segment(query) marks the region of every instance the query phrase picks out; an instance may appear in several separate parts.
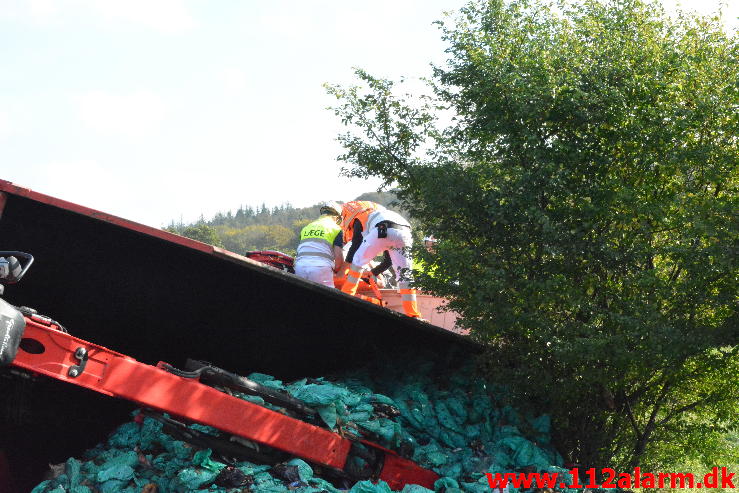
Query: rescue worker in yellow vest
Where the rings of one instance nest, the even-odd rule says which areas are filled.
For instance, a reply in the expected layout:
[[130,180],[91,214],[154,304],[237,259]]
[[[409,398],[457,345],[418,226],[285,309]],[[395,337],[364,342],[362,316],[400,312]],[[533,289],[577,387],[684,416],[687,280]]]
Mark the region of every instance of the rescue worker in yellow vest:
[[367,201],[354,201],[343,205],[342,214],[342,228],[346,242],[351,241],[352,245],[347,254],[346,262],[350,264],[347,280],[342,287],[343,292],[355,295],[365,266],[377,255],[384,254],[386,260],[372,271],[376,275],[391,264],[394,268],[397,282],[404,310],[407,316],[420,318],[416,297],[416,290],[410,288],[412,262],[409,256],[412,240],[410,223],[400,215],[376,203]]
[[343,264],[343,237],[341,228],[339,224],[342,206],[335,202],[326,202],[320,209],[321,217],[305,226],[301,231],[300,240],[297,250],[295,265],[295,272],[299,277],[334,288],[334,273],[340,270]]

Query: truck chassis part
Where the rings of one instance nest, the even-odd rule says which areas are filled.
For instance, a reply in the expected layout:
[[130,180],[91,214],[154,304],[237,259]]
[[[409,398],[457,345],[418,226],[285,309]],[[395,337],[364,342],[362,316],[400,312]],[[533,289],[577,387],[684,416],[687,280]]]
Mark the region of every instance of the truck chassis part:
[[[13,366],[95,391],[109,396],[131,401],[144,408],[174,415],[186,420],[215,428],[225,433],[272,448],[303,459],[311,463],[334,470],[336,476],[347,476],[347,460],[358,442],[343,437],[329,430],[229,395],[201,382],[195,375],[181,375],[189,372],[173,371],[171,365],[161,362],[156,366],[144,364],[130,357],[63,332],[52,322],[42,323],[43,319],[25,318],[26,327]],[[371,479],[385,481],[394,490],[402,489],[406,484],[418,484],[430,489],[439,476],[390,450],[365,440],[359,440],[361,444],[371,449],[378,461],[370,477],[350,477],[351,480]],[[198,373],[216,377],[217,382],[249,387],[250,382],[208,365],[201,365]],[[310,413],[311,409],[294,403],[293,407],[303,413]]]

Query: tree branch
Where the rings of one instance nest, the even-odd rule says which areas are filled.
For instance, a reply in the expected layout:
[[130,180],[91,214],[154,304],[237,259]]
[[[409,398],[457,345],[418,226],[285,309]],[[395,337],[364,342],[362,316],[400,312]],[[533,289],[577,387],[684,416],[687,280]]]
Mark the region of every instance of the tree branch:
[[651,414],[644,433],[647,436],[652,433],[656,426],[656,418],[658,413],[661,408],[668,391],[671,387],[670,383],[666,382],[662,387],[653,407]]
[[678,415],[691,410],[703,404],[707,403],[717,396],[725,396],[722,398],[715,402],[719,402],[728,399],[725,394],[719,393],[713,393],[709,395],[690,404],[685,405],[669,413],[666,417],[659,421],[658,426],[665,424]]
[[643,435],[638,426],[635,419],[629,402],[626,399],[625,405],[627,416],[638,439],[640,440]]

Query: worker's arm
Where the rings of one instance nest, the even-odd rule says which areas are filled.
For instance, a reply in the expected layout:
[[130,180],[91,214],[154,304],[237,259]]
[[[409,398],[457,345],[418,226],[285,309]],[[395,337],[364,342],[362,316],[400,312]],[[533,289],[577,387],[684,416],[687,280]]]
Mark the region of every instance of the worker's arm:
[[378,276],[382,273],[386,271],[392,264],[392,263],[388,249],[383,252],[383,259],[381,263],[374,267],[371,271],[373,275]]
[[343,249],[340,247],[334,245],[333,248],[335,265],[334,263],[334,273],[342,272],[344,267],[343,254]]
[[352,242],[346,256],[346,263],[352,263],[354,255],[363,241],[362,230],[363,230],[360,220],[355,219],[352,226],[353,230],[352,237]]
[[344,245],[343,234],[339,232],[332,245],[334,256],[334,273],[342,272],[344,266],[343,253],[344,255],[343,248]]

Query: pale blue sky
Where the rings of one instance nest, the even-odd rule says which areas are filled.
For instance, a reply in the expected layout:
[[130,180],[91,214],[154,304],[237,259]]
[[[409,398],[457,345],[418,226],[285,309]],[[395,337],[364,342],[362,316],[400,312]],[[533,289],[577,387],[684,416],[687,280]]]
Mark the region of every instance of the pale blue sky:
[[[164,226],[172,219],[188,221],[245,205],[292,203],[302,207],[325,199],[346,200],[376,187],[375,183],[341,178],[335,157],[341,150],[334,139],[341,128],[327,107],[331,102],[321,83],[351,83],[353,65],[389,78],[429,75],[429,61],[442,62],[444,46],[433,23],[444,10],[458,10],[464,0],[371,0],[252,1],[222,0],[0,0],[0,177],[26,187],[153,226]],[[681,5],[707,13],[715,10],[719,0],[685,0]],[[738,0],[725,10],[735,27]]]

